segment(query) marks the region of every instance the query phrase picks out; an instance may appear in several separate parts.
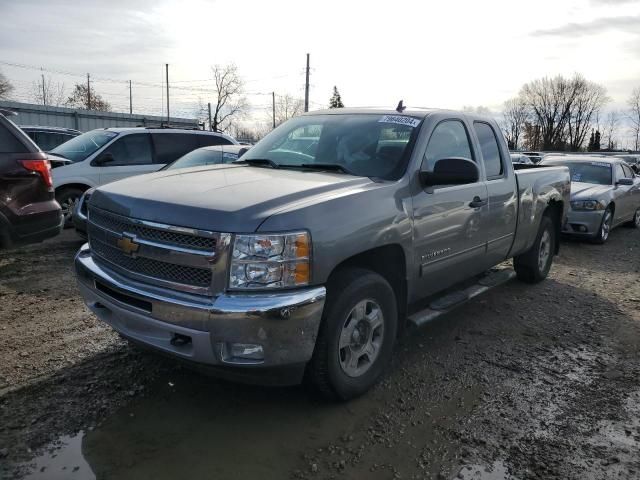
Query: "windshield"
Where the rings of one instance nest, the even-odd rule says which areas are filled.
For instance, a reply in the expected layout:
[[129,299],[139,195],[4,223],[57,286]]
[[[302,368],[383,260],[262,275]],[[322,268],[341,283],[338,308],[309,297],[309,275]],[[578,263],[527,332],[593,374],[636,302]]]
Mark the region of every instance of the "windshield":
[[604,162],[545,162],[546,165],[560,165],[569,167],[570,172],[571,182],[577,182],[604,185],[612,185],[612,173],[611,164]]
[[319,115],[298,117],[288,121],[273,131],[243,156],[241,160],[267,160],[272,165],[279,167],[321,168],[328,165],[343,167],[343,171],[361,176],[397,179],[404,173],[420,120],[409,116],[401,115],[359,114],[339,114],[337,115]]
[[59,155],[74,162],[79,162],[84,160],[119,134],[115,132],[102,130],[94,130],[75,137],[58,146],[50,151],[50,153]]

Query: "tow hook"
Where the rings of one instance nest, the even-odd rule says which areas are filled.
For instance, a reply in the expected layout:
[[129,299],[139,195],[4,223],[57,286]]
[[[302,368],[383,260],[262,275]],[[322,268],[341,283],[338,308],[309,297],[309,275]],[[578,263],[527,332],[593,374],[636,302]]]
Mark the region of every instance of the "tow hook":
[[173,335],[170,341],[171,345],[175,346],[176,347],[183,347],[191,343],[193,339],[189,336],[184,335],[176,333],[173,333]]

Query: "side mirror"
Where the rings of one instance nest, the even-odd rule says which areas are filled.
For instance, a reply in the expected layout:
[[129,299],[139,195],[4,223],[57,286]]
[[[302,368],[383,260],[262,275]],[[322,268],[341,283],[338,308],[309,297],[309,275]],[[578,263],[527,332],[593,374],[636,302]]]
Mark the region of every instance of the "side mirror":
[[114,158],[111,152],[105,152],[93,161],[94,165],[100,166],[114,161]]
[[617,185],[630,186],[634,185],[634,180],[631,178],[622,178],[617,181]]
[[465,158],[454,157],[438,160],[435,164],[432,172],[424,171],[420,171],[420,180],[424,186],[449,185],[456,185],[474,183],[478,181],[479,177],[479,170],[475,162]]
[[248,150],[249,152],[250,147],[244,147],[240,149],[239,150],[237,155],[239,159],[242,155],[244,155]]

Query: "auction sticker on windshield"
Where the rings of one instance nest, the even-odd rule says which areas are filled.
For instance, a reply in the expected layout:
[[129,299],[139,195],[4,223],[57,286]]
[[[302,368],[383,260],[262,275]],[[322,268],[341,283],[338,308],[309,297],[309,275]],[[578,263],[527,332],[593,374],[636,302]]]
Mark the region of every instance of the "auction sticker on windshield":
[[608,163],[604,162],[591,162],[591,165],[595,166],[604,167],[609,167],[610,169],[611,165]]
[[412,127],[416,127],[420,124],[420,120],[412,117],[396,115],[384,115],[379,121],[379,123],[390,123],[410,126]]

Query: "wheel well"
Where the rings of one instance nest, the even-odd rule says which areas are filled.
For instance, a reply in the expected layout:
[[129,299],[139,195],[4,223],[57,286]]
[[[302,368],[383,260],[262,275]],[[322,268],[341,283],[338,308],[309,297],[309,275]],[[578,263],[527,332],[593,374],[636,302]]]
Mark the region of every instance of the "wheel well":
[[55,191],[56,195],[65,190],[70,189],[78,189],[84,192],[85,191],[91,187],[88,186],[84,184],[74,183],[70,184],[66,184],[58,187]]
[[[564,205],[562,201],[557,201],[553,200],[549,202],[549,203],[544,212],[544,215],[549,217],[552,219],[556,232],[556,239],[559,240],[561,235],[563,218],[562,217],[564,209]],[[560,242],[556,241],[555,250],[555,254],[559,254]]]
[[406,262],[404,251],[400,245],[396,244],[392,244],[375,248],[355,255],[343,261],[334,268],[329,277],[327,283],[331,284],[332,279],[341,269],[352,267],[359,267],[373,271],[386,279],[394,290],[398,309],[398,317],[399,321],[398,330],[399,335],[404,330],[407,311],[407,295]]

